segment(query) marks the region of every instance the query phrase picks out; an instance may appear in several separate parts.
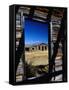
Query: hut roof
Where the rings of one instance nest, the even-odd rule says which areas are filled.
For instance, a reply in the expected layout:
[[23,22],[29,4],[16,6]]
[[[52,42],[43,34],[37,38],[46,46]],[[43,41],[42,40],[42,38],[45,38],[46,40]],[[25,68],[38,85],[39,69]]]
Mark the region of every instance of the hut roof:
[[48,44],[44,43],[36,43],[34,44],[26,44],[25,47],[29,47],[27,48],[32,47],[41,45],[45,45],[48,46]]

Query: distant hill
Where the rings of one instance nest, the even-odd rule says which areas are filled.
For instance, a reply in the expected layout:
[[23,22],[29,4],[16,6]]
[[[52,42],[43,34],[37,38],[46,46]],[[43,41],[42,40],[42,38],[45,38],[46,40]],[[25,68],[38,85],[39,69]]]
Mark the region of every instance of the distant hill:
[[40,45],[44,45],[48,46],[48,44],[46,43],[34,43],[32,44],[26,44],[25,47],[28,47]]

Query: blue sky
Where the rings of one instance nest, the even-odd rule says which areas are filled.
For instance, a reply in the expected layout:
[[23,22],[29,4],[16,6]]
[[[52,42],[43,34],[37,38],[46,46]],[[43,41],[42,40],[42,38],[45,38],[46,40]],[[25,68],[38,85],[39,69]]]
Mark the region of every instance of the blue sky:
[[25,31],[25,44],[29,44],[40,43],[48,43],[48,25],[44,23],[39,22],[28,19],[25,19],[25,23],[24,27]]

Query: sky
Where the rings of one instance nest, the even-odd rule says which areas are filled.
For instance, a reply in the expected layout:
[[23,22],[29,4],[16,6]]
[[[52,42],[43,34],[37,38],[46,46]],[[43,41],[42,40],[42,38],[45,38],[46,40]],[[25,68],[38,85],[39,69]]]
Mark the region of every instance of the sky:
[[42,43],[46,43],[47,45],[48,41],[48,24],[43,23],[35,21],[29,19],[25,19],[25,24],[24,22],[25,25],[24,26],[25,32],[24,30],[25,34],[25,44],[29,44]]

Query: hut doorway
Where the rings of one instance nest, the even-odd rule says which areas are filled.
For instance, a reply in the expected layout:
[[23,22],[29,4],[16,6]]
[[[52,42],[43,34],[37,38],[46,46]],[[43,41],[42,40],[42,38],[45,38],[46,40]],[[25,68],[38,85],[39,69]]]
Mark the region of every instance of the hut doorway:
[[29,51],[29,48],[25,48],[25,51]]
[[44,47],[42,45],[42,51],[44,51]]

